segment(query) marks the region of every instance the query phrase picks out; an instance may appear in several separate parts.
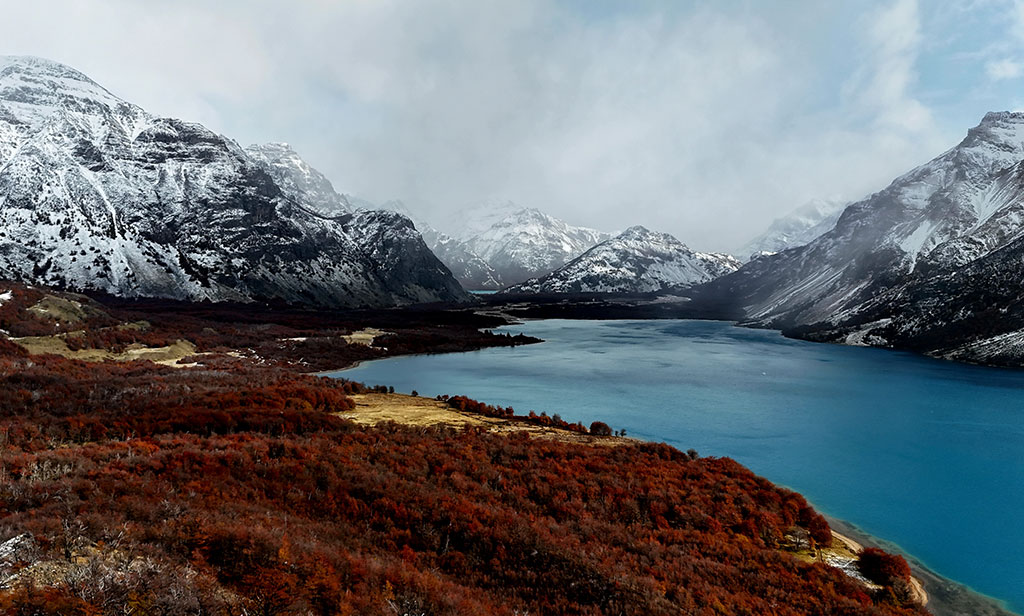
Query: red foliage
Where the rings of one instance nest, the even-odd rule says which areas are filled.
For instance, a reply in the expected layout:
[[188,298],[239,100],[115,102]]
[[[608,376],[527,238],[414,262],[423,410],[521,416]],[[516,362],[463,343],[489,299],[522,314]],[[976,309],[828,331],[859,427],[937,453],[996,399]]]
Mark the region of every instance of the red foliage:
[[858,554],[857,566],[859,571],[869,580],[883,586],[893,586],[899,579],[905,582],[911,580],[911,570],[905,559],[901,556],[887,553],[877,548],[866,548]]
[[474,400],[465,396],[456,396],[440,395],[435,398],[448,404],[450,408],[463,412],[506,419],[513,419],[519,422],[556,428],[584,434],[588,433],[588,429],[581,423],[570,423],[562,419],[558,415],[548,416],[545,412],[539,415],[531,410],[527,416],[517,415],[512,407],[506,407],[494,406]]
[[[2,575],[19,574],[20,583],[0,591],[0,614],[371,614],[426,613],[442,615],[583,614],[920,614],[921,609],[872,600],[857,583],[830,566],[800,561],[775,545],[795,525],[821,537],[828,527],[798,494],[777,487],[730,460],[691,456],[665,445],[644,443],[599,447],[450,428],[358,427],[337,415],[353,408],[346,394],[367,390],[357,383],[299,375],[283,369],[234,360],[206,368],[172,369],[145,362],[87,364],[51,356],[27,356],[6,344],[0,349],[0,541],[28,532],[36,540],[32,562],[0,563]],[[514,411],[458,397],[446,399],[454,408],[508,418]],[[559,426],[557,418],[533,414],[534,422]]]

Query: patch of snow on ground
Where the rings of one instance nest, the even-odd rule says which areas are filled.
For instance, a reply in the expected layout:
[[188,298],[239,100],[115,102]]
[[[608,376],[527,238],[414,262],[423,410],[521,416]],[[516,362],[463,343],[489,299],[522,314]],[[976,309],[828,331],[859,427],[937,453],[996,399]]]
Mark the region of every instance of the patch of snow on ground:
[[917,229],[903,240],[900,244],[900,248],[912,258],[911,272],[918,257],[935,228],[933,223],[926,221],[920,224]]
[[954,359],[969,358],[1021,357],[1024,353],[1024,330],[1018,330],[989,337],[966,344],[944,355]]
[[856,562],[856,558],[844,556],[836,554],[825,553],[823,557],[827,564],[840,570],[848,576],[872,588],[878,588],[878,586],[872,583],[863,576],[857,568]]
[[862,326],[860,330],[848,334],[844,342],[845,344],[853,346],[872,346],[871,341],[880,341],[884,343],[884,340],[877,336],[870,336],[871,332],[876,328],[883,327],[890,323],[891,319],[887,318],[868,323]]

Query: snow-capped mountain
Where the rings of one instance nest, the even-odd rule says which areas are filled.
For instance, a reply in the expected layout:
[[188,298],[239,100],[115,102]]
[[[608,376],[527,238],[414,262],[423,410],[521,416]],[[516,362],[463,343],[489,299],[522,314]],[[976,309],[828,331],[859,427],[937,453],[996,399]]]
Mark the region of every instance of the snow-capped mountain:
[[644,293],[685,289],[737,270],[741,266],[738,260],[726,255],[693,252],[670,234],[653,232],[641,226],[634,226],[615,237],[602,242],[559,269],[538,279],[533,279],[506,289],[510,293]]
[[510,284],[545,274],[556,269],[612,235],[584,227],[576,227],[533,208],[524,208],[509,200],[491,199],[476,206],[464,209],[444,219],[446,231],[441,231],[414,214],[400,201],[390,201],[378,207],[402,213],[413,219],[428,245],[466,289],[496,290]]
[[794,247],[805,245],[833,228],[849,201],[838,199],[814,199],[786,215],[774,220],[766,231],[746,244],[737,254],[751,258],[779,252]]
[[435,255],[445,265],[464,288],[474,290],[496,290],[502,287],[500,275],[483,259],[469,249],[465,242],[456,239],[438,230],[408,209],[402,201],[393,200],[381,204],[379,208],[400,213],[413,220],[427,245]]
[[749,318],[763,324],[794,329],[796,334],[816,339],[912,348],[935,354],[994,361],[1017,348],[1024,349],[1024,264],[1024,114],[1004,112],[988,114],[955,148],[900,177],[883,190],[846,208],[834,228],[805,246],[753,261],[736,273],[706,285],[707,297],[731,297]]
[[297,201],[324,216],[332,217],[349,213],[356,209],[346,196],[338,193],[328,179],[320,172],[312,167],[298,155],[288,143],[269,143],[261,145],[250,145],[245,151],[255,160],[262,163],[268,172],[286,196]]
[[598,243],[609,238],[610,234],[583,227],[576,227],[533,208],[520,208],[501,218],[485,229],[467,237],[461,237],[469,251],[481,257],[495,270],[506,285],[546,274],[560,267]]
[[426,225],[422,230],[423,239],[434,253],[449,269],[464,288],[474,290],[497,290],[503,287],[501,276],[490,264],[467,247],[466,243],[451,237]]
[[[296,159],[285,165],[281,156],[247,152],[229,139],[191,122],[156,117],[117,97],[71,67],[36,58],[4,57],[0,59],[0,277],[81,290],[100,290],[119,295],[241,301],[274,299],[325,306],[372,306],[468,299],[464,291],[430,252],[409,220],[396,214],[361,211],[328,218],[317,211],[331,199],[318,175]],[[307,181],[298,181],[287,168],[294,163]]]

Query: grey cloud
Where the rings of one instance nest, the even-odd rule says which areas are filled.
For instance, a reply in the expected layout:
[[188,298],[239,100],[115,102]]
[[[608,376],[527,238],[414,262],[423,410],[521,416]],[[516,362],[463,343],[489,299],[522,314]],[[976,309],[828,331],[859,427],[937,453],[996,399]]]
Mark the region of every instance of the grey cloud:
[[494,195],[539,207],[575,223],[611,230],[639,224],[669,232],[698,249],[731,249],[759,232],[775,217],[814,197],[839,194],[857,198],[944,149],[955,136],[936,127],[926,106],[911,95],[919,33],[915,3],[907,0],[866,5],[863,18],[849,27],[858,41],[853,74],[836,76],[814,59],[823,37],[812,29],[835,18],[827,6],[735,2],[684,10],[676,3],[638,5],[613,15],[587,14],[587,2],[573,5],[531,0],[501,2],[448,0],[348,2],[197,1],[57,0],[8,6],[0,30],[8,53],[42,55],[77,66],[118,94],[158,113],[199,121],[242,142],[289,141],[342,190],[377,200],[400,198],[433,219]]

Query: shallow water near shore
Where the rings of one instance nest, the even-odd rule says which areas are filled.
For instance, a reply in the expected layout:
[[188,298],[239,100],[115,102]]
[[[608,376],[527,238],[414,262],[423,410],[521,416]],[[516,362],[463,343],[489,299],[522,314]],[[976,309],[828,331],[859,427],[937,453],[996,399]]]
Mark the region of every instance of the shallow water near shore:
[[940,574],[1007,603],[1017,613],[1024,608],[1024,372],[942,362],[902,352],[811,343],[783,338],[778,332],[747,329],[713,321],[588,321],[544,320],[501,329],[541,337],[546,343],[455,354],[410,356],[370,362],[334,375],[423,395],[462,394],[493,404],[560,415],[568,421],[602,421],[635,437],[664,442],[705,455],[730,456],[768,479],[801,492],[823,512],[852,522],[869,533],[893,542]]

